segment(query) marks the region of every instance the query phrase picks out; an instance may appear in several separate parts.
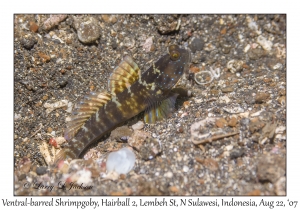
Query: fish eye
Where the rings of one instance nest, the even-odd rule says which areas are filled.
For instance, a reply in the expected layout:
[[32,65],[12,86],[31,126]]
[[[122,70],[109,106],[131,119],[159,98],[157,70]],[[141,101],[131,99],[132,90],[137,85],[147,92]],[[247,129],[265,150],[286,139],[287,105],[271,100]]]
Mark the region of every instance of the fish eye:
[[176,50],[174,50],[170,52],[171,59],[174,61],[178,60],[180,57],[180,53]]

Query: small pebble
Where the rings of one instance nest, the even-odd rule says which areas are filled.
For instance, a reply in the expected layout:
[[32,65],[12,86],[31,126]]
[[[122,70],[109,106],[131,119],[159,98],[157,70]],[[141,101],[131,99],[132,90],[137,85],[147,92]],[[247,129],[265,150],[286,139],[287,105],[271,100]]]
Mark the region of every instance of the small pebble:
[[161,34],[167,34],[175,31],[179,29],[178,26],[178,17],[180,16],[173,14],[175,15],[169,14],[167,15],[154,15],[154,17],[153,18],[155,23],[158,30]]
[[61,173],[66,174],[67,173],[69,169],[69,165],[65,163],[59,168],[59,169]]
[[231,49],[232,49],[232,45],[228,42],[221,42],[222,50],[223,53],[226,54],[230,53]]
[[68,83],[68,80],[67,79],[69,78],[65,77],[61,77],[58,79],[58,83],[61,88],[65,87]]
[[286,178],[284,175],[282,178],[281,176],[275,184],[275,191],[276,195],[282,196],[286,196]]
[[146,160],[150,160],[152,159],[162,152],[162,149],[161,144],[159,140],[155,138],[147,138],[143,144],[140,148],[140,154],[142,159]]
[[120,178],[121,180],[125,180],[126,179],[126,175],[124,174],[120,174]]
[[231,60],[227,63],[227,67],[230,72],[233,73],[239,72],[242,71],[244,62],[241,60],[233,60],[235,59]]
[[25,179],[26,178],[26,174],[22,174],[18,177],[19,179],[19,181],[21,181]]
[[207,158],[206,160],[205,158],[204,165],[205,167],[212,171],[217,171],[219,169],[219,165],[217,161],[211,158]]
[[169,171],[168,173],[167,171],[164,175],[164,177],[171,178],[173,177],[173,173]]
[[183,166],[183,170],[184,172],[188,172],[189,170],[188,166]]
[[118,127],[111,132],[111,135],[110,135],[112,139],[114,139],[118,141],[120,140],[125,141],[123,140],[127,141],[128,140],[131,135],[132,137],[132,130],[127,126],[120,126],[122,127]]
[[173,186],[169,187],[169,190],[174,193],[178,193],[179,191],[179,190],[176,186]]
[[180,126],[177,130],[178,133],[183,133],[184,131],[184,130],[183,126]]
[[105,14],[101,15],[101,16],[104,22],[113,24],[117,22],[118,18],[117,20],[117,15],[110,15]]
[[260,35],[257,39],[257,41],[263,48],[264,49],[268,51],[270,51],[272,49],[273,43],[265,38],[264,36]]
[[89,17],[84,19],[75,18],[75,27],[77,30],[77,34],[80,41],[86,44],[88,43],[92,43],[97,40],[100,36],[100,28],[97,20],[93,17]]
[[226,87],[221,90],[223,93],[233,92],[234,91],[233,87]]
[[20,119],[21,117],[21,115],[16,113],[15,112],[14,120],[16,121]]
[[185,101],[183,104],[184,108],[186,109],[190,106],[190,102],[189,101]]
[[243,126],[248,126],[250,123],[250,119],[248,118],[243,118],[240,120],[240,124]]
[[128,144],[132,147],[133,147],[139,151],[144,143],[144,142],[147,138],[151,138],[151,137],[150,133],[140,130],[135,130],[133,134],[128,140]]
[[41,167],[37,167],[36,172],[38,175],[42,175],[46,173],[47,171],[47,167],[43,166],[39,166]]
[[28,173],[32,164],[30,159],[27,157],[23,157],[20,161],[18,165],[19,168],[21,173],[26,173],[24,174]]
[[33,36],[30,34],[26,35],[25,34],[24,38],[21,39],[21,43],[24,48],[28,50],[32,49],[35,44],[37,43],[37,39]]
[[230,119],[228,123],[229,126],[234,127],[235,127],[237,123],[237,119],[234,117],[230,118]]
[[264,181],[268,181],[274,184],[275,184],[278,179],[285,176],[286,172],[286,160],[285,156],[270,154],[271,153],[268,153],[261,155],[258,160],[257,167],[257,174],[258,180],[264,182]]
[[251,133],[257,132],[258,131],[264,127],[265,125],[265,123],[260,120],[258,119],[260,118],[255,118],[251,119],[251,121],[249,125],[249,129]]
[[144,122],[142,121],[138,121],[136,124],[132,125],[132,129],[135,130],[141,130],[144,126]]
[[226,28],[224,28],[219,32],[223,35],[226,34],[227,31]]
[[128,48],[129,49],[133,48],[135,45],[135,40],[128,37],[125,37],[123,42],[124,46]]
[[199,38],[194,38],[190,45],[191,52],[192,51],[194,53],[197,51],[201,51],[203,49],[204,45],[205,44],[203,39]]
[[241,107],[239,106],[241,105],[236,105],[236,106],[233,104],[229,105],[231,106],[223,107],[223,111],[224,110],[229,113],[234,114],[240,113],[244,113],[246,111]]
[[65,20],[68,16],[64,14],[58,14],[56,15],[50,15],[50,16],[43,24],[43,29],[45,30],[49,30],[53,27],[57,25],[61,22]]
[[244,155],[244,150],[243,149],[235,148],[237,149],[233,149],[230,154],[230,158],[233,159],[235,159]]
[[257,103],[261,103],[266,102],[266,100],[271,96],[269,95],[271,94],[267,93],[261,92],[263,93],[257,93],[255,97],[255,102]]
[[225,148],[226,151],[229,151],[233,149],[233,145],[227,145]]
[[199,184],[204,184],[205,182],[205,180],[204,179],[200,179],[198,180]]
[[76,174],[79,178],[77,180],[77,184],[80,185],[82,184],[87,185],[91,183],[93,181],[91,177],[92,177],[92,174],[90,170],[82,169],[84,170],[77,171]]
[[48,100],[48,95],[44,95],[42,99],[45,101]]
[[30,31],[31,31],[35,33],[38,31],[39,27],[36,23],[31,21],[29,24],[31,26],[29,27]]
[[150,52],[151,50],[151,48],[153,44],[153,37],[149,37],[149,39],[148,37],[143,45],[143,49],[146,51],[144,52]]
[[112,40],[112,44],[111,45],[113,50],[114,48],[114,50],[118,48],[118,46],[117,42],[113,41]]
[[198,73],[200,70],[198,67],[194,66],[193,66],[189,69],[190,73]]
[[227,125],[227,121],[223,118],[221,118],[217,120],[215,124],[216,124],[217,127],[222,128]]
[[280,63],[275,64],[272,68],[274,70],[279,70],[284,66]]
[[260,190],[256,189],[258,190],[254,190],[248,193],[247,195],[250,196],[257,196],[261,195],[261,194]]
[[248,51],[249,58],[252,60],[256,60],[264,56],[265,54],[264,50],[260,48],[254,48],[256,49],[252,49]]
[[42,52],[39,52],[38,54],[42,61],[43,62],[45,63],[50,61],[51,58],[49,58],[51,57]]

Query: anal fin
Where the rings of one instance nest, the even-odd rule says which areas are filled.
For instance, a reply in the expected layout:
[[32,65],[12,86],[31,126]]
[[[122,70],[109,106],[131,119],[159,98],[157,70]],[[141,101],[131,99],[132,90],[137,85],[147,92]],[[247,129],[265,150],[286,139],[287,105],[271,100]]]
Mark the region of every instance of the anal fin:
[[147,123],[152,124],[165,118],[167,118],[170,113],[174,110],[175,106],[176,99],[178,95],[179,94],[171,93],[169,95],[160,101],[156,101],[152,102],[149,106],[145,111],[144,116],[144,121]]

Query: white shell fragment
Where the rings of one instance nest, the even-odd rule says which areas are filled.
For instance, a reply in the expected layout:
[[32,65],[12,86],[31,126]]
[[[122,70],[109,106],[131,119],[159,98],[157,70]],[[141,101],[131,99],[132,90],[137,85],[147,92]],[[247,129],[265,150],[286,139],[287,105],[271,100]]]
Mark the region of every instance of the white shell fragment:
[[207,124],[211,124],[215,123],[216,119],[217,118],[207,118],[198,122],[193,123],[191,126],[191,138],[192,140],[200,138],[203,139],[201,138],[206,138],[210,136],[212,134],[208,133],[203,134],[199,133],[199,129],[200,127],[204,127]]
[[234,114],[242,113],[245,112],[243,108],[239,106],[228,106],[230,107],[225,107],[222,109],[229,113]]
[[51,104],[50,103],[46,103],[44,104],[44,108],[46,108],[46,113],[47,115],[54,110],[58,108],[65,107],[68,105],[68,100],[62,100]]
[[142,121],[138,121],[136,124],[132,125],[132,129],[135,130],[141,130],[144,126],[144,122]]
[[19,120],[21,117],[21,116],[22,115],[15,113],[14,118],[15,121]]
[[66,112],[71,113],[73,108],[73,103],[72,102],[68,102],[67,108]]
[[265,111],[266,110],[261,110],[259,111],[258,111],[254,113],[253,113],[249,116],[254,117],[260,116],[261,113]]
[[51,147],[51,152],[49,149],[48,145],[44,140],[39,147],[40,152],[44,158],[47,164],[47,165],[51,165],[54,161],[55,157],[55,155],[59,153],[60,150],[55,149],[54,147]]
[[275,135],[276,133],[275,138],[276,139],[277,139],[281,141],[284,140],[286,140],[286,127],[284,126],[280,126],[275,129]]
[[[202,85],[210,83],[215,79],[218,79],[219,78],[221,73],[219,72],[221,72],[220,68],[213,69],[212,66],[209,71],[201,71],[197,73],[194,75],[194,79],[196,83]],[[206,74],[210,76],[210,80],[208,81],[206,81],[206,77],[200,75],[202,75]]]
[[54,15],[50,15],[50,16],[46,21],[45,20],[43,24],[43,28],[44,30],[48,30],[50,29],[56,25],[57,25],[68,17],[67,15],[63,14],[56,14]]
[[147,52],[150,52],[152,44],[153,44],[153,37],[149,37],[149,39],[148,37],[143,45],[143,49]]
[[81,171],[77,171],[76,175],[80,176],[79,177],[77,181],[77,183],[78,185],[82,184],[86,185],[92,183],[92,175],[91,171],[87,170],[79,170]]
[[240,72],[243,68],[243,64],[245,63],[241,60],[233,60],[235,59],[231,60],[227,63],[227,67],[230,71],[232,73]]
[[244,49],[244,53],[247,53],[250,48],[251,48],[250,44],[246,45],[246,47]]
[[114,171],[118,173],[119,174],[126,174],[131,170],[133,169],[135,162],[135,154],[128,148],[123,148],[119,150],[120,151],[110,153],[108,156],[106,164],[107,171],[108,173]]
[[248,27],[252,30],[256,32],[257,34],[261,34],[261,30],[259,30],[259,28],[256,22],[249,16],[248,15],[246,19],[248,23]]
[[219,99],[220,101],[224,101],[226,104],[230,102],[231,101],[229,97],[225,95],[224,96],[220,96]]
[[60,145],[64,143],[65,141],[66,143],[66,139],[64,137],[60,136],[59,137],[55,137],[55,138],[57,145]]
[[262,48],[268,51],[270,51],[272,49],[273,43],[265,38],[265,37],[261,35],[257,38],[257,42],[262,46]]
[[248,118],[249,116],[249,111],[245,111],[247,112],[241,113],[238,115],[242,118]]
[[283,134],[285,132],[286,128],[285,126],[278,126],[275,131],[276,134]]

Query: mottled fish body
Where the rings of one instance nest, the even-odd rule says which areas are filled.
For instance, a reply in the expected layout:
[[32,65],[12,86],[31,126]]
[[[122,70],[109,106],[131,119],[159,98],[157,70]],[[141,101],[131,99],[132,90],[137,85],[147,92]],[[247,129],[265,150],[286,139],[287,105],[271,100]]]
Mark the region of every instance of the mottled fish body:
[[94,143],[121,123],[135,116],[145,110],[144,120],[148,123],[153,123],[166,117],[173,110],[176,100],[177,94],[171,92],[172,87],[176,84],[184,72],[188,65],[190,60],[190,51],[180,48],[176,45],[169,46],[169,53],[163,56],[158,60],[145,72],[141,76],[141,71],[131,57],[126,56],[120,64],[114,70],[110,76],[108,85],[111,92],[100,93],[94,92],[87,96],[76,105],[69,122],[65,131],[65,137],[69,142],[59,153],[56,157],[56,161],[67,158],[75,159],[81,157],[89,146]]

